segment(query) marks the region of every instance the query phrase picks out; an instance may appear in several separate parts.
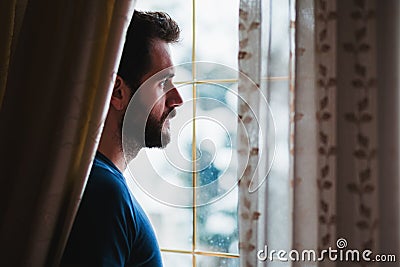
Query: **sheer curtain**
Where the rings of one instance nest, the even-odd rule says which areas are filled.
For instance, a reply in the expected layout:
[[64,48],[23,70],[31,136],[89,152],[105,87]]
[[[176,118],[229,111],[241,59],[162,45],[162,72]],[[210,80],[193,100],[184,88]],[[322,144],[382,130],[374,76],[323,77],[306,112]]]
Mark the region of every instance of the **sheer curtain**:
[[[260,64],[254,62],[254,58],[260,58],[261,49],[260,45],[261,33],[261,1],[241,1],[239,13],[239,40],[240,44],[239,59],[239,71],[248,76],[255,84],[252,84],[250,80],[240,77],[238,88],[239,98],[247,100],[239,103],[238,112],[239,127],[238,128],[238,140],[243,140],[238,142],[238,163],[245,165],[239,167],[239,170],[246,170],[242,173],[239,171],[239,207],[238,219],[239,217],[239,249],[241,266],[256,266],[252,264],[256,258],[256,248],[258,244],[257,226],[261,215],[257,194],[250,194],[250,186],[257,167],[259,158],[258,143],[258,134],[259,130],[257,120],[258,115],[259,99],[257,84],[260,84],[261,79],[260,74],[261,69]],[[253,44],[248,44],[251,39],[255,41]],[[244,129],[239,122],[243,121]],[[246,104],[250,101],[250,105]]]
[[[239,149],[239,161],[244,162],[246,171],[240,183],[240,244],[241,266],[274,266],[277,260],[261,262],[256,256],[270,238],[265,233],[291,239],[285,250],[313,250],[317,253],[324,249],[370,249],[373,253],[371,258],[378,253],[399,255],[399,162],[398,109],[399,105],[398,60],[398,21],[399,4],[394,1],[379,2],[374,0],[297,0],[291,6],[295,15],[290,16],[290,26],[282,25],[281,30],[291,32],[290,57],[288,63],[289,75],[288,106],[290,110],[290,120],[287,152],[289,156],[288,178],[283,186],[289,190],[279,200],[290,209],[285,224],[285,233],[265,231],[274,227],[274,218],[267,218],[271,210],[281,208],[271,205],[268,183],[260,187],[267,190],[248,193],[250,173],[256,169],[259,158],[258,150],[251,147],[247,154]],[[240,36],[239,69],[258,84],[261,92],[269,94],[272,87],[270,83],[262,84],[262,73],[274,67],[270,52],[259,49],[269,39],[264,35],[280,25],[267,25],[262,23],[275,12],[265,8],[273,1],[242,0],[240,14]],[[378,266],[371,262],[332,261],[325,257],[325,261],[291,261],[282,263],[286,266]],[[246,99],[248,106],[254,107],[259,117],[267,111],[258,108],[261,99],[252,97],[254,90],[239,81],[239,95]],[[239,105],[239,117],[248,133],[256,133],[254,120],[245,120],[244,108]],[[239,130],[239,147],[249,143],[255,145],[263,138],[256,135],[249,137]],[[257,125],[265,132],[271,124]],[[274,165],[284,160],[277,155]],[[395,266],[396,263],[386,263],[385,266]],[[270,29],[265,34],[263,27]],[[267,181],[275,178],[269,175]],[[267,222],[266,228],[261,226]]]
[[239,166],[238,170],[239,184],[239,245],[241,266],[257,266],[257,251],[264,246],[266,235],[265,226],[267,217],[265,204],[266,198],[267,183],[265,182],[273,160],[275,145],[275,136],[273,119],[267,100],[267,79],[270,44],[269,26],[270,10],[270,1],[252,0],[241,0],[240,4],[239,17],[239,51],[238,56],[239,60],[238,111],[238,160]]
[[122,50],[123,39],[132,14],[135,1],[98,1],[43,1],[16,0],[0,2],[0,35],[2,41],[0,47],[1,72],[0,89],[1,110],[0,117],[1,184],[0,189],[0,254],[3,266],[56,266],[59,260],[86,181],[86,176],[96,149],[107,110],[114,77]]
[[[297,0],[296,85],[292,98],[293,102],[294,154],[292,158],[293,178],[298,180],[294,192],[294,228],[293,243],[297,249],[313,248],[319,250],[331,247],[336,249],[345,244],[345,249],[371,250],[374,255],[381,253],[398,255],[399,232],[398,217],[399,202],[398,197],[398,171],[394,170],[398,164],[398,147],[391,151],[384,143],[389,141],[381,135],[387,135],[391,143],[398,144],[398,136],[385,133],[388,121],[398,126],[396,115],[387,112],[386,103],[397,95],[396,91],[389,88],[398,84],[378,84],[378,73],[384,74],[379,68],[377,58],[386,52],[377,46],[381,32],[377,32],[377,23],[385,17],[382,12],[377,16],[377,2],[373,0],[333,1],[313,1]],[[358,262],[340,262],[327,261],[314,265],[327,266],[370,266],[374,263]],[[381,170],[382,165],[390,166],[391,171]],[[398,103],[391,101],[391,109],[398,107]],[[381,239],[393,233],[396,238]],[[387,213],[392,214],[395,219],[389,219]],[[394,3],[387,2],[381,5],[390,5]],[[385,117],[386,123],[379,121]],[[347,242],[340,245],[339,240]],[[388,189],[382,192],[381,187]]]

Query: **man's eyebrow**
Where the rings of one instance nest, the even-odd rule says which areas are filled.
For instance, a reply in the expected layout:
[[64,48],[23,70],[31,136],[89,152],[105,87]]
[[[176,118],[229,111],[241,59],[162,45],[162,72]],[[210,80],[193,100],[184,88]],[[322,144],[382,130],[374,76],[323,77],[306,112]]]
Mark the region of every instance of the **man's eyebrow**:
[[161,74],[158,78],[160,80],[168,79],[172,79],[175,75],[175,73],[165,73]]
[[165,78],[169,78],[169,79],[174,77],[175,75],[175,73],[166,73],[168,74],[164,75]]

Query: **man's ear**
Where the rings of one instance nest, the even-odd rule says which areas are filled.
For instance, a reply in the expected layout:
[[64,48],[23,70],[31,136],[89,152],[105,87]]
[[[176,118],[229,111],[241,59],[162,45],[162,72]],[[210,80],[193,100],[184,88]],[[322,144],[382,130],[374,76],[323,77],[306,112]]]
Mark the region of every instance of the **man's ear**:
[[111,98],[111,106],[115,109],[119,111],[123,110],[128,106],[130,99],[131,95],[131,91],[122,78],[118,75],[117,74],[115,81]]

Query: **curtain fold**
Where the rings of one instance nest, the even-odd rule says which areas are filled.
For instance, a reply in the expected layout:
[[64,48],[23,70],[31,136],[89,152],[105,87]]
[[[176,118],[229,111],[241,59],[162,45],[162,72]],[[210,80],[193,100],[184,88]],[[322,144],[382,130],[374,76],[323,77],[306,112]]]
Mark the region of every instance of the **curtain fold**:
[[0,40],[3,40],[0,43],[0,104],[0,108],[2,101],[4,95],[9,63],[10,53],[11,55],[12,34],[14,29],[15,13],[15,8],[16,0],[12,1],[2,1],[0,4],[0,10],[2,10],[2,16],[0,16]]
[[0,18],[0,40],[4,40],[0,44],[0,104],[0,108],[5,90],[7,78],[9,62],[11,51],[12,42],[13,38],[12,39],[14,28],[15,20],[15,16],[16,0],[12,1],[2,1],[0,4],[0,10],[2,10],[2,15]]
[[[249,78],[243,77],[239,78],[238,92],[239,98],[245,100],[239,102],[238,113],[238,120],[239,124],[238,131],[238,161],[240,165],[245,164],[238,169],[245,171],[238,174],[240,178],[239,183],[239,211],[238,215],[239,219],[239,246],[241,266],[253,266],[257,257],[256,253],[258,245],[258,238],[257,231],[260,212],[259,201],[256,193],[250,193],[252,178],[254,178],[259,160],[258,146],[259,142],[258,136],[259,126],[257,121],[259,104],[259,92],[258,92],[261,79],[261,67],[257,59],[261,57],[261,1],[257,0],[240,1],[239,18],[239,72]],[[250,44],[249,40],[254,40]]]
[[[97,1],[28,1],[25,12],[15,13],[16,6],[27,1],[14,1],[9,9],[1,9],[1,17],[10,21],[8,27],[2,25],[1,35],[12,37],[1,52],[2,79],[1,90],[3,95],[0,118],[0,148],[2,152],[1,165],[2,170],[0,200],[1,213],[0,238],[0,253],[4,266],[52,266],[57,265],[82,194],[90,166],[97,146],[108,107],[113,81],[122,51],[124,36],[132,15],[135,1]],[[21,24],[18,37],[10,35],[16,25],[15,14],[24,14],[19,20]]]
[[28,0],[11,0],[9,1],[2,1],[0,4],[0,10],[2,10],[2,15],[0,18],[0,40],[4,40],[0,44],[0,108],[5,91],[8,73],[8,69],[12,53],[16,46],[26,7]]
[[269,169],[271,160],[265,148],[269,139],[269,131],[265,129],[271,124],[269,109],[266,97],[266,83],[262,81],[262,75],[268,66],[262,58],[268,57],[268,45],[263,44],[263,26],[262,16],[269,6],[259,0],[241,0],[239,14],[239,48],[238,59],[239,73],[238,98],[238,160],[239,166],[238,170],[239,184],[239,236],[240,266],[257,266],[257,251],[265,243],[265,226],[266,214],[265,210],[266,188],[265,180]]
[[[319,237],[319,225],[318,221],[319,205],[322,197],[318,191],[317,180],[320,176],[319,167],[318,163],[320,159],[318,153],[320,124],[316,115],[319,108],[318,100],[320,97],[315,82],[318,76],[314,71],[316,63],[317,52],[314,48],[315,21],[314,14],[314,0],[296,1],[296,2],[296,34],[295,45],[296,49],[295,70],[295,86],[290,92],[291,121],[290,145],[293,151],[290,155],[290,178],[294,180],[293,193],[293,227],[292,248],[301,251],[305,249],[317,250]],[[302,266],[302,262],[293,262],[291,266]]]
[[338,146],[337,179],[338,191],[337,198],[339,219],[337,225],[338,234],[347,239],[349,245],[361,249],[369,249],[375,252],[379,251],[379,211],[378,192],[379,188],[378,177],[379,168],[377,155],[378,143],[377,71],[376,24],[376,1],[372,0],[365,1],[337,1],[338,15],[338,48],[337,59],[340,66],[337,70],[338,82],[337,103],[338,111]]

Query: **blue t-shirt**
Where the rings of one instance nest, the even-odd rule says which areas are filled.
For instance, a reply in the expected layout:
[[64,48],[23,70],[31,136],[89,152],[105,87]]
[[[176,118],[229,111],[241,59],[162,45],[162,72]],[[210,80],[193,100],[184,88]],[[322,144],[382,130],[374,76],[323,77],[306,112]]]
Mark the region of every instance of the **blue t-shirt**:
[[62,261],[63,264],[76,264],[86,266],[146,266],[157,267],[162,266],[162,262],[159,247],[152,227],[145,213],[128,188],[125,179],[122,174],[111,161],[102,154],[97,152],[79,209],[69,237]]

